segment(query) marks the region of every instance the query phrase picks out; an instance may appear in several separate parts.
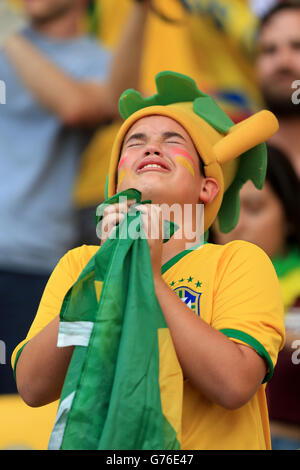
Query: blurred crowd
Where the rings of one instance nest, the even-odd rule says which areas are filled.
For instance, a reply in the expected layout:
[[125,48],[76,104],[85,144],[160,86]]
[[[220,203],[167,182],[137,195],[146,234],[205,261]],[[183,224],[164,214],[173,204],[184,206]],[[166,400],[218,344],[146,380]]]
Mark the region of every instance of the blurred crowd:
[[192,76],[201,90],[212,95],[235,123],[263,108],[269,109],[278,117],[280,129],[268,143],[268,162],[266,183],[260,192],[249,181],[240,193],[241,213],[237,227],[228,234],[221,234],[216,223],[209,236],[209,242],[224,244],[236,239],[243,239],[260,246],[270,257],[277,273],[285,307],[286,329],[286,345],[280,353],[273,377],[267,386],[273,449],[300,449],[300,353],[295,355],[300,346],[300,98],[300,1],[258,0],[99,0],[0,0],[0,83],[5,84],[5,104],[0,104],[0,306],[1,317],[0,339],[5,345],[5,359],[0,365],[0,394],[5,397],[18,394],[9,360],[15,346],[24,339],[33,320],[48,278],[59,259],[71,248],[84,244],[98,244],[94,220],[95,208],[105,199],[105,185],[111,146],[120,125],[118,98],[127,88],[137,88],[145,97],[155,91],[154,76],[161,70],[172,70]]

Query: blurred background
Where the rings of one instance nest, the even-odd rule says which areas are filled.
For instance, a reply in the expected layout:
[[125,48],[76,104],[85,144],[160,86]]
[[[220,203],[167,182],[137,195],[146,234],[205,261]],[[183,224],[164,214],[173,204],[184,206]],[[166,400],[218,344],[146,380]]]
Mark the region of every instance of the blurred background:
[[35,316],[46,282],[59,259],[71,248],[84,244],[98,244],[94,222],[95,208],[104,200],[105,184],[112,143],[121,123],[117,105],[120,94],[127,88],[137,88],[145,97],[155,92],[154,75],[163,70],[171,70],[192,76],[201,90],[211,95],[236,123],[263,108],[270,108],[279,118],[280,130],[268,144],[274,178],[268,174],[266,186],[259,200],[254,188],[248,185],[241,199],[241,220],[237,231],[222,236],[215,225],[210,236],[210,243],[225,243],[234,239],[245,239],[262,247],[272,260],[282,288],[288,334],[286,347],[280,354],[278,365],[269,386],[268,397],[274,449],[300,449],[300,366],[292,357],[298,337],[300,346],[300,275],[299,180],[300,170],[299,107],[291,96],[298,96],[293,83],[300,78],[300,1],[257,0],[149,0],[0,0],[0,80],[6,84],[6,104],[0,105],[0,338],[6,349],[0,356],[0,449],[46,449],[58,403],[37,409],[29,408],[18,396],[10,360],[13,350],[25,337]]

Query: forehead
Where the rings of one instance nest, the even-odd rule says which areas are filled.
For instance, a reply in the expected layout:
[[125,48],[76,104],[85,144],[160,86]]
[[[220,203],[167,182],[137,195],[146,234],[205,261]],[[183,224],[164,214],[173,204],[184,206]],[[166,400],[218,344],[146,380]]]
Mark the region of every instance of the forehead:
[[154,135],[160,136],[167,132],[175,132],[181,135],[187,140],[191,142],[191,139],[188,133],[183,126],[173,119],[169,117],[165,116],[155,115],[149,115],[151,116],[146,116],[140,119],[133,124],[127,132],[125,136],[124,141],[132,135],[136,133],[143,133],[147,135],[147,136]]
[[289,37],[293,38],[296,37],[300,38],[300,9],[290,9],[277,12],[262,28],[259,37],[259,42],[262,43],[266,41],[273,40],[279,42],[284,39]]

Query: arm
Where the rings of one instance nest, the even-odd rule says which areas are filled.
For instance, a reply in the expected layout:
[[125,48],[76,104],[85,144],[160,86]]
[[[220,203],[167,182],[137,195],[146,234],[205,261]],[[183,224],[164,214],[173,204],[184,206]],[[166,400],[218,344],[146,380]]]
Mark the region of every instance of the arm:
[[[266,373],[266,365],[263,359],[250,347],[235,343],[194,314],[169,287],[161,277],[162,238],[154,240],[148,239],[152,263],[154,284],[156,294],[171,334],[178,359],[181,365],[185,378],[189,379],[208,399],[228,409],[235,409],[247,403],[261,385]],[[152,233],[158,233],[155,229]],[[153,219],[148,224],[153,223]]]
[[42,406],[59,398],[68,366],[73,352],[73,347],[57,347],[59,323],[59,315],[64,297],[77,279],[81,271],[98,249],[81,247],[72,250],[63,256],[53,271],[44,290],[37,313],[25,340],[25,345],[16,360],[16,355],[23,342],[15,349],[12,359],[12,365],[15,369],[16,380],[19,393],[26,403],[31,406]]
[[26,344],[21,353],[16,368],[16,376],[17,386],[19,393],[25,402],[30,406],[35,407],[45,405],[58,399],[62,389],[65,377],[74,347],[69,347],[59,348],[56,346],[59,326],[59,316],[57,316],[42,330]]
[[120,95],[125,89],[137,86],[138,82],[140,65],[143,47],[143,34],[148,11],[150,7],[150,0],[141,3],[137,2],[134,6],[115,54],[107,82],[82,82],[74,80],[49,61],[28,41],[20,35],[11,36],[5,43],[4,49],[9,59],[16,69],[20,77],[25,84],[34,94],[41,104],[54,113],[58,115],[65,124],[70,126],[83,125],[96,125],[108,119],[118,115],[118,100]]
[[178,297],[163,280],[160,276],[155,276],[154,281],[156,294],[172,336],[176,352],[184,374],[208,399],[228,409],[238,408],[248,402],[260,386],[266,373],[266,365],[263,359],[253,350],[246,346],[235,343],[194,314]]
[[136,1],[136,3],[122,33],[120,42],[116,50],[110,73],[108,82],[109,92],[114,109],[114,113],[119,117],[118,105],[118,101],[123,91],[129,88],[133,88],[138,89],[139,85],[141,63],[143,54],[143,40],[146,23],[152,0],[143,0],[142,2]]

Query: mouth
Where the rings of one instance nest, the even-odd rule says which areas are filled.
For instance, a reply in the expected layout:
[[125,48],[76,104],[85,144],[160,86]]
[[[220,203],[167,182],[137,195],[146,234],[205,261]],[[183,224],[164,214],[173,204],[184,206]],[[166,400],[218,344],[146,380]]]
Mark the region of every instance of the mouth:
[[278,84],[282,83],[282,81],[287,82],[292,82],[296,80],[295,75],[295,74],[287,72],[281,71],[283,72],[280,71],[276,72],[275,72],[271,78],[273,79],[271,80],[277,81]]
[[166,162],[156,158],[157,159],[149,158],[144,158],[140,163],[137,168],[136,171],[137,174],[143,173],[149,171],[162,172],[166,173],[171,171],[171,169],[167,163]]

